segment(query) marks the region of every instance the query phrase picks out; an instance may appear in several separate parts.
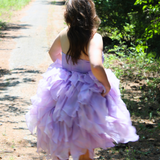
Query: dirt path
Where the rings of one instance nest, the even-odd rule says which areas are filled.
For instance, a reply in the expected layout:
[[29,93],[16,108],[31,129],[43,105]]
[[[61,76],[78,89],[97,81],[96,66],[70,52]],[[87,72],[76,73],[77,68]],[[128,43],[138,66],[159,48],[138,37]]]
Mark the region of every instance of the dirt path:
[[63,21],[64,3],[62,0],[57,2],[49,0],[45,1],[41,0],[34,0],[22,10],[15,13],[11,21],[8,25],[8,29],[3,31],[0,40],[0,57],[1,55],[0,64],[0,159],[9,160],[24,160],[41,159],[45,159],[45,154],[38,155],[36,152],[36,135],[31,135],[26,126],[25,119],[25,114],[27,111],[30,104],[30,97],[34,95],[36,91],[39,79],[42,79],[41,75],[48,67],[52,63],[50,59],[48,54],[48,50],[53,41],[55,37],[65,26]]

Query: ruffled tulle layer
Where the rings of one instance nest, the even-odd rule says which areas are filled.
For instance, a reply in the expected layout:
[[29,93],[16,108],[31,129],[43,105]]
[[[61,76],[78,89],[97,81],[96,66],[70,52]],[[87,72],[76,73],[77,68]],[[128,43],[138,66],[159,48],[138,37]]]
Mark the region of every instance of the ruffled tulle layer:
[[91,72],[85,74],[69,71],[62,68],[61,61],[59,60],[50,66],[45,74],[43,74],[43,79],[40,81],[37,93],[32,99],[32,105],[29,111],[26,115],[27,126],[32,133],[35,128],[37,128],[37,147],[38,151],[43,150],[47,152],[49,157],[55,160],[58,158],[62,160],[67,160],[69,151],[74,160],[78,160],[80,155],[85,154],[86,150],[89,150],[90,158],[93,159],[93,152],[94,148],[105,148],[114,146],[113,142],[120,143],[118,142],[125,143],[129,141],[137,141],[138,139],[135,128],[131,125],[130,115],[123,101],[121,100],[119,88],[119,81],[111,71],[112,70],[105,70],[112,88],[106,97],[102,97],[100,93],[105,89],[102,84],[98,82]]

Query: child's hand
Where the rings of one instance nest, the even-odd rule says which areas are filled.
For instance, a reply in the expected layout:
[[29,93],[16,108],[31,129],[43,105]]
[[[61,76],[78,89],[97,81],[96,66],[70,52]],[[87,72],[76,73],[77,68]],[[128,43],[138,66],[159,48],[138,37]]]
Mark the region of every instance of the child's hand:
[[109,93],[110,89],[106,89],[105,93],[104,90],[102,91],[101,95],[104,97]]

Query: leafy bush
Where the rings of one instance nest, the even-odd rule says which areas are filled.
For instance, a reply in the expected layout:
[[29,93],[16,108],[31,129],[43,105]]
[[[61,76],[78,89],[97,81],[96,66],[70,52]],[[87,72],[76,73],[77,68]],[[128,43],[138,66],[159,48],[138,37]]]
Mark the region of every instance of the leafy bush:
[[100,27],[100,31],[107,34],[112,40],[115,39],[119,40],[121,44],[126,44],[128,48],[134,45],[136,46],[137,52],[145,52],[153,54],[151,55],[156,55],[156,57],[160,57],[160,18],[159,20],[160,14],[160,2],[157,0],[132,0],[128,1],[118,0],[94,0],[96,6],[97,12],[102,21],[102,23]]

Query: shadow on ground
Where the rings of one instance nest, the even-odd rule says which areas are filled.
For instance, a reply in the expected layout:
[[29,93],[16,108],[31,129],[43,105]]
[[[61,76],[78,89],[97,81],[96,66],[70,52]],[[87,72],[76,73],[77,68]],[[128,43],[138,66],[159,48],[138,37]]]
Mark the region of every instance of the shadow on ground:
[[[9,70],[5,70],[0,68],[0,76],[1,74],[0,81],[0,106],[3,111],[3,115],[0,113],[0,117],[1,116],[4,116],[10,113],[15,113],[13,114],[18,115],[26,113],[26,106],[30,106],[30,102],[27,102],[29,101],[24,99],[20,96],[16,95],[16,91],[15,87],[19,85],[30,84],[34,83],[36,82],[35,77],[38,74],[42,74],[42,72],[38,70],[33,70],[21,68],[16,68],[10,71]],[[13,95],[10,94],[10,88],[14,91],[15,88],[15,94]]]
[[12,39],[16,38],[20,38],[25,36],[8,36],[8,34],[4,31],[12,31],[10,30],[14,31],[22,29],[27,29],[31,27],[31,25],[25,24],[16,24],[12,23],[0,22],[0,38],[14,38]]
[[65,5],[66,1],[51,1],[53,2],[48,2],[52,5],[61,5],[59,6],[64,5]]
[[2,69],[0,66],[0,78],[5,75],[10,74],[10,71],[6,69]]
[[[35,80],[33,77],[32,79],[30,75],[37,74],[42,74],[42,72],[38,70],[29,70],[22,68],[16,68],[11,71],[6,69],[1,69],[0,67],[0,78],[4,78],[2,77],[6,75],[10,75],[9,77],[0,82],[0,91],[2,90],[6,90],[10,87],[14,87],[22,83],[34,83],[35,81]],[[22,76],[26,76],[21,79],[19,77],[19,73]]]

